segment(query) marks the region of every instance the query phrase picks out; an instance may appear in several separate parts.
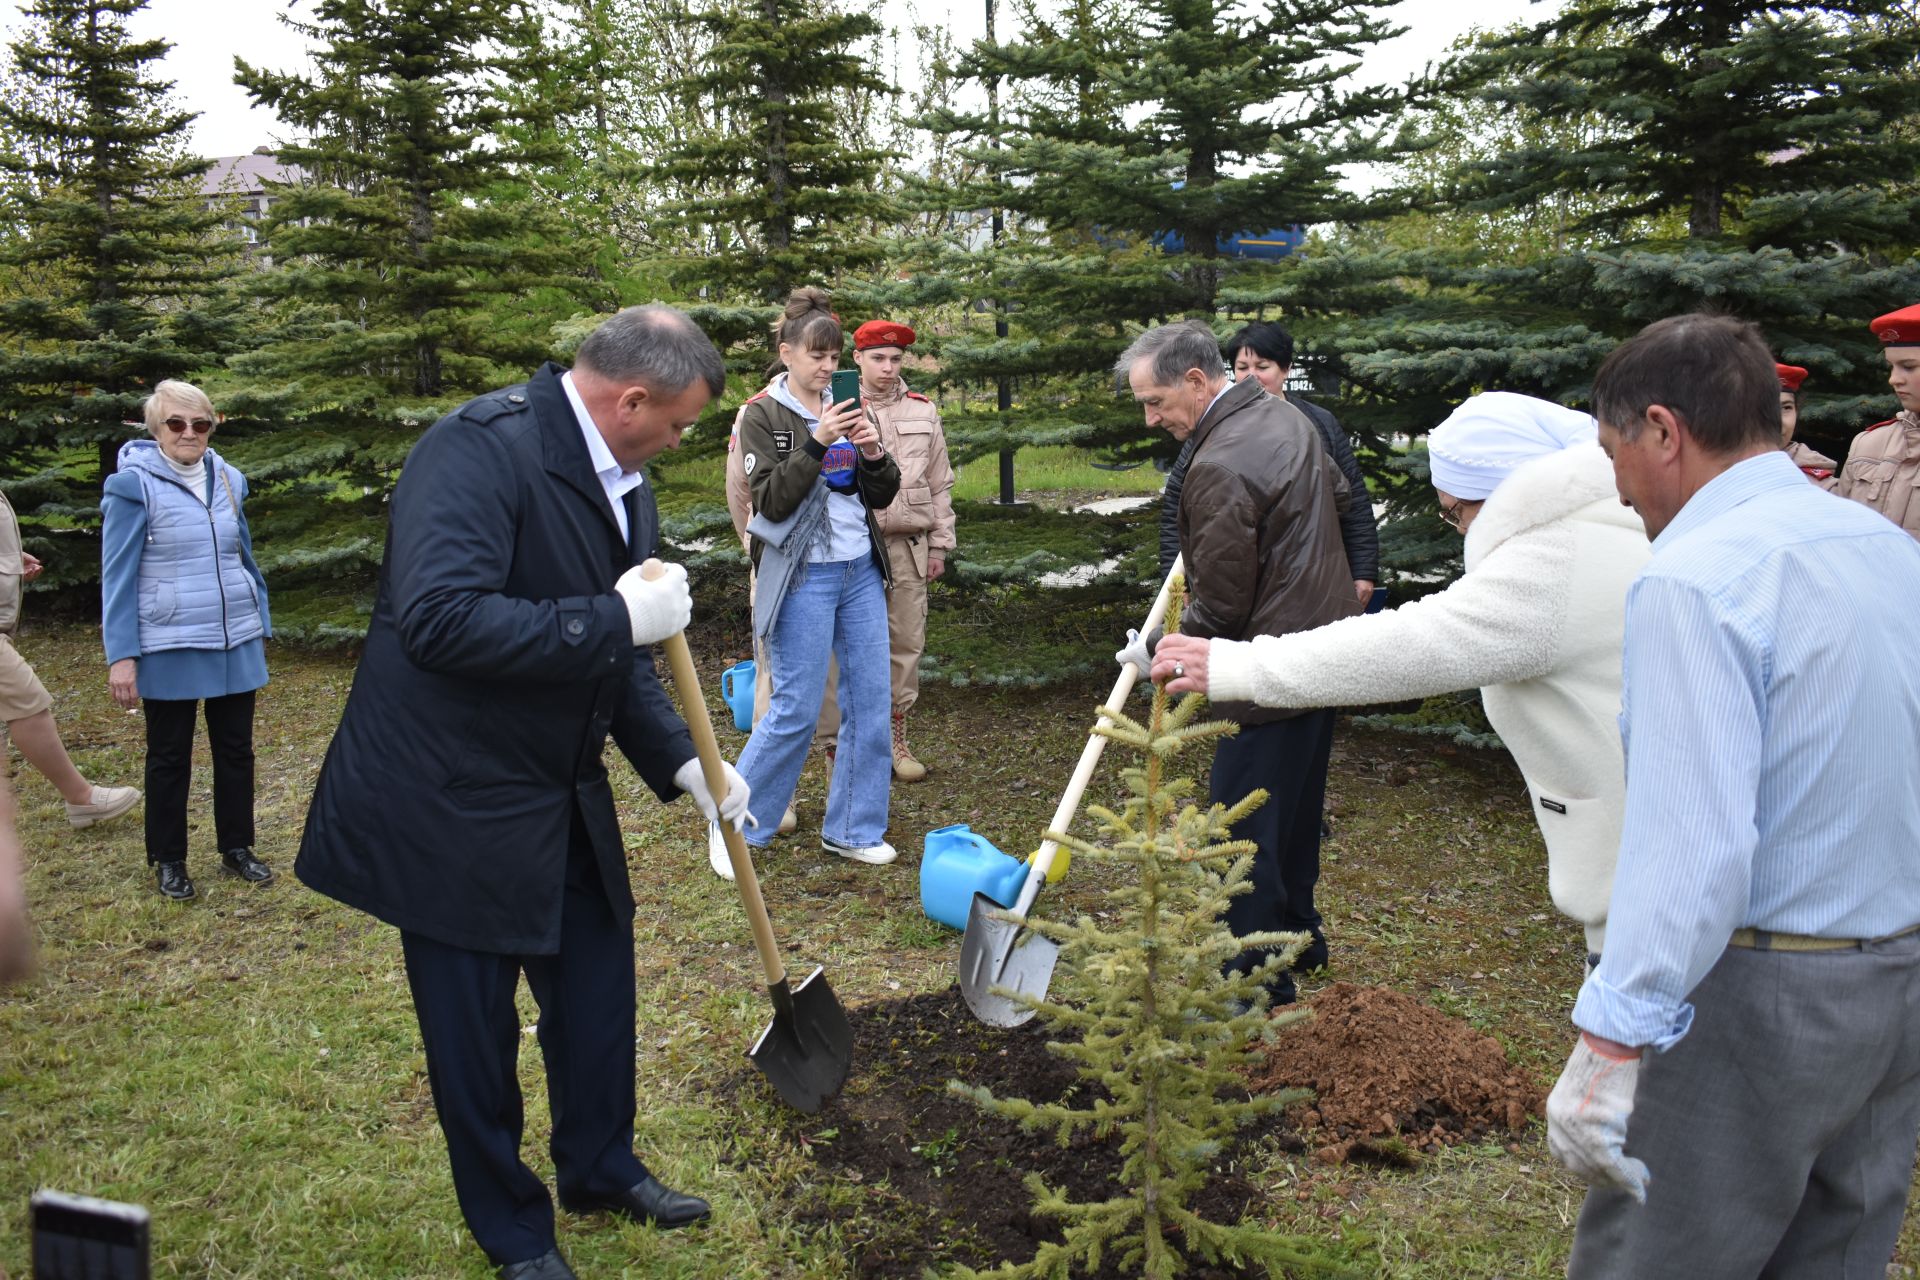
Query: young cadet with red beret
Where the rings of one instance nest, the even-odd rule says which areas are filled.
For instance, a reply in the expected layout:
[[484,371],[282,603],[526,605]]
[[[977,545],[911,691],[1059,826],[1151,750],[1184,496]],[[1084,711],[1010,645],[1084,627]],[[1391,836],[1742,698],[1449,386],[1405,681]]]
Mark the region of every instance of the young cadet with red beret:
[[954,481],[939,412],[928,397],[909,390],[900,373],[907,349],[915,342],[915,330],[902,323],[878,319],[861,324],[854,332],[854,360],[861,373],[861,397],[879,424],[883,445],[899,466],[902,481],[896,501],[874,513],[885,541],[891,574],[888,608],[891,664],[893,773],[896,779],[910,783],[924,779],[927,767],[915,757],[905,737],[905,718],[917,701],[919,660],[924,652],[929,583],[942,575],[955,547],[955,520],[950,496]]
[[1915,537],[1920,539],[1920,304],[1883,315],[1872,322],[1871,329],[1883,344],[1889,372],[1888,381],[1901,405],[1897,415],[1860,433],[1852,441],[1835,492],[1879,511]]
[[1775,369],[1779,379],[1783,445],[1785,452],[1809,479],[1825,491],[1833,492],[1838,483],[1838,463],[1795,439],[1799,401],[1799,389],[1808,375],[1808,370],[1802,367],[1775,363]]

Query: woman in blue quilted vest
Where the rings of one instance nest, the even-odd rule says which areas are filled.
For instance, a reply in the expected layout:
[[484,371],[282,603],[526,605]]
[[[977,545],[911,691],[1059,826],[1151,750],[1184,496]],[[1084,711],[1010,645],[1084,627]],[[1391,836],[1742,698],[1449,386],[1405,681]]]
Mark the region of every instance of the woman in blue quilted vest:
[[254,855],[254,762],[252,728],[256,691],[268,682],[263,640],[272,633],[265,584],[254,558],[243,507],[248,482],[210,447],[217,419],[210,399],[192,384],[170,380],[159,383],[143,408],[150,439],[132,440],[120,449],[117,472],[104,485],[102,567],[103,633],[112,697],[128,710],[143,703],[147,728],[145,849],[161,895],[180,901],[196,896],[187,871],[187,809],[196,705],[203,705],[213,765],[215,831],[223,869],[249,883],[270,882],[274,872]]

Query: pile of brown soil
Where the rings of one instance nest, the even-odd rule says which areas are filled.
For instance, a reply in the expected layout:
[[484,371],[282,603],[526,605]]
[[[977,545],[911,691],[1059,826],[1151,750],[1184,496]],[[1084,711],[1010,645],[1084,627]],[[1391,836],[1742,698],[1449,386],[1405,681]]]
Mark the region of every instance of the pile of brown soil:
[[1316,1098],[1289,1111],[1300,1124],[1332,1140],[1316,1150],[1316,1157],[1329,1162],[1382,1154],[1369,1140],[1390,1137],[1422,1150],[1483,1136],[1494,1128],[1518,1130],[1544,1109],[1544,1093],[1507,1059],[1499,1043],[1466,1024],[1404,994],[1383,988],[1337,982],[1306,1001],[1315,1016],[1281,1030],[1254,1082],[1257,1089],[1304,1087],[1314,1090]]
[[[877,1003],[848,1010],[856,1036],[853,1072],[846,1091],[817,1116],[792,1118],[791,1135],[810,1153],[822,1179],[797,1211],[802,1223],[835,1223],[847,1243],[854,1276],[919,1280],[927,1266],[958,1261],[979,1268],[1031,1258],[1040,1242],[1062,1238],[1055,1222],[1034,1217],[1024,1178],[1031,1171],[1076,1201],[1101,1201],[1115,1194],[1121,1161],[1118,1135],[1103,1140],[1081,1131],[1063,1148],[1051,1134],[1028,1133],[946,1091],[949,1078],[1038,1102],[1072,1098],[1086,1106],[1089,1087],[1066,1062],[1046,1050],[1047,1031],[1036,1021],[1008,1031],[984,1026],[967,1011],[956,986],[943,993]],[[1236,1172],[1230,1150],[1192,1207],[1212,1221],[1237,1222],[1266,1194]],[[1243,1133],[1242,1143],[1264,1136],[1297,1153],[1306,1150],[1276,1114]],[[1186,1274],[1199,1280],[1235,1280],[1252,1272],[1196,1265]],[[1099,1276],[1122,1276],[1111,1263]]]

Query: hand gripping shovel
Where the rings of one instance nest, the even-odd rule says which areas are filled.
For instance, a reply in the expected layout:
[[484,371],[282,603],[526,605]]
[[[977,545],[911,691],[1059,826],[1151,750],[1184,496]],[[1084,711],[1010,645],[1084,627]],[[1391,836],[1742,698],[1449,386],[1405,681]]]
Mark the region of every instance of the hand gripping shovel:
[[[752,1061],[789,1105],[802,1112],[815,1113],[840,1090],[849,1073],[854,1036],[845,1012],[818,966],[799,986],[790,987],[750,856],[741,835],[730,822],[719,823],[763,968],[775,1014],[748,1053]],[[722,798],[727,786],[720,753],[685,636],[678,633],[664,641],[665,652],[710,794]],[[658,561],[648,560],[641,575],[650,579],[665,571]]]
[[[1025,1022],[1034,1014],[1030,1007],[992,989],[997,986],[1036,1000],[1044,998],[1057,961],[1058,945],[1024,926],[1054,861],[1058,843],[1049,837],[1039,846],[1014,905],[1005,908],[983,893],[974,893],[963,938],[959,975],[963,998],[976,1017],[990,1025],[1009,1028]],[[1049,825],[1048,831],[1066,832],[1108,740],[1095,727]],[[1121,710],[1137,680],[1145,674],[1130,662],[1123,667],[1097,726]],[[1145,636],[1159,625],[1167,609],[1173,578],[1182,572],[1182,560],[1177,556],[1140,630]]]

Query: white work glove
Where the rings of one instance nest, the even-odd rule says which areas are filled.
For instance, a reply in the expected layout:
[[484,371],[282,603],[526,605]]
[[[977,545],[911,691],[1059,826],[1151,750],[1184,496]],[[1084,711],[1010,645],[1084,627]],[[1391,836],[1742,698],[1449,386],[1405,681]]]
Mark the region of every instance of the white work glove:
[[623,599],[629,612],[632,642],[637,647],[650,646],[684,630],[690,621],[692,605],[686,569],[678,563],[667,563],[661,577],[651,580],[641,577],[641,565],[630,568],[616,581],[615,590]]
[[758,823],[748,811],[750,792],[748,785],[732,765],[723,761],[722,766],[728,790],[717,806],[708,789],[700,761],[697,757],[684,763],[674,776],[674,784],[693,798],[703,816],[709,821],[724,821],[732,824],[737,832],[743,832],[749,823],[758,829]]
[[1127,645],[1114,653],[1114,657],[1117,664],[1124,667],[1130,663],[1136,667],[1139,676],[1146,677],[1151,668],[1151,656],[1145,639],[1138,630],[1130,628],[1127,632]]
[[1548,1139],[1551,1152],[1559,1162],[1590,1185],[1619,1188],[1644,1205],[1649,1172],[1643,1161],[1625,1155],[1623,1149],[1641,1062],[1639,1055],[1623,1060],[1597,1051],[1583,1034],[1547,1101]]

